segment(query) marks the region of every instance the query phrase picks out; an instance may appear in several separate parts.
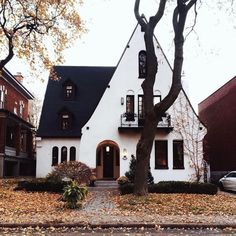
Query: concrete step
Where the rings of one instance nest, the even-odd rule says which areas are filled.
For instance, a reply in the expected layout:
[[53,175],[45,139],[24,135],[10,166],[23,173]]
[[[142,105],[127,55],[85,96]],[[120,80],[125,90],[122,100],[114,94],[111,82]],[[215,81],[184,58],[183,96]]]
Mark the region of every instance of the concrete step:
[[95,182],[95,186],[98,187],[118,187],[118,183],[114,180],[96,180]]
[[95,183],[95,187],[99,187],[114,188],[118,188],[118,184],[117,181],[111,180],[96,180]]

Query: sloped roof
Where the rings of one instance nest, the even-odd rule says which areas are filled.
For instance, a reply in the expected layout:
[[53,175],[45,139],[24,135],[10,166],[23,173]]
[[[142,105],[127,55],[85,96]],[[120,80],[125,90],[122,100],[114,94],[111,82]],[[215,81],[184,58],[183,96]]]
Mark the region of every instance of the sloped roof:
[[19,81],[18,82],[14,75],[11,74],[10,71],[9,71],[5,68],[3,68],[2,73],[2,78],[6,81],[12,86],[16,89],[23,95],[28,99],[34,99],[34,97]]
[[[115,70],[115,67],[88,67],[66,66],[55,66],[54,68],[61,79],[57,81],[50,79],[49,78],[44,101],[40,121],[39,128],[37,132],[37,136],[44,137],[81,137],[81,129],[89,119],[97,106],[105,90],[108,85]],[[60,128],[58,115],[63,108],[73,114],[73,125],[72,129],[62,130]],[[68,101],[64,100],[63,91],[63,84],[68,80],[72,81],[76,87],[75,99],[72,101]]]

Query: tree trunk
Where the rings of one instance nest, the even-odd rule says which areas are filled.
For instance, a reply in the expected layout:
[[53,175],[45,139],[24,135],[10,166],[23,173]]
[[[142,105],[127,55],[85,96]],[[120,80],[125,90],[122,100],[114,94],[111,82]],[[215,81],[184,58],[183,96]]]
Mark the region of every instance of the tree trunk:
[[198,0],[177,0],[177,5],[173,14],[173,24],[175,35],[175,56],[173,69],[172,82],[170,90],[167,96],[162,101],[157,104],[153,105],[153,87],[155,82],[158,69],[158,62],[156,57],[153,39],[154,35],[154,30],[157,24],[164,14],[166,0],[160,0],[159,8],[155,16],[152,16],[148,22],[141,17],[139,13],[139,8],[140,0],[136,0],[134,10],[135,16],[141,27],[144,32],[144,39],[146,48],[147,62],[147,76],[142,85],[144,96],[145,122],[141,134],[141,136],[136,148],[136,157],[137,159],[134,185],[134,194],[139,195],[146,195],[148,192],[147,178],[151,152],[155,136],[158,123],[176,99],[182,87],[181,80],[181,76],[183,61],[183,47],[184,41],[183,32],[186,20],[187,13],[196,2]]

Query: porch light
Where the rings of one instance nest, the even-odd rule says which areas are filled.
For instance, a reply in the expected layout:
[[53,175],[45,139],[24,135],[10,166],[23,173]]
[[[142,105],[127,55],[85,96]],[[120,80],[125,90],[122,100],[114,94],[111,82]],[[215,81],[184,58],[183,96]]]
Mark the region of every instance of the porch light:
[[124,148],[123,151],[123,160],[127,160],[127,155],[128,153],[126,148]]
[[110,151],[110,147],[108,146],[106,146],[106,152],[109,152]]
[[121,97],[121,105],[124,105],[124,97]]

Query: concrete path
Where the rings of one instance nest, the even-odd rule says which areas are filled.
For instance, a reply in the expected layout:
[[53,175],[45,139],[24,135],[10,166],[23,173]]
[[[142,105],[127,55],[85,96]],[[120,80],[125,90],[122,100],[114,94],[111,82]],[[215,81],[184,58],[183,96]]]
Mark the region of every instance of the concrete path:
[[115,194],[113,192],[106,190],[104,191],[93,191],[93,194],[90,200],[84,205],[82,210],[86,212],[96,212],[96,213],[101,211],[110,211],[116,208],[116,207],[113,201],[111,201],[111,194]]

